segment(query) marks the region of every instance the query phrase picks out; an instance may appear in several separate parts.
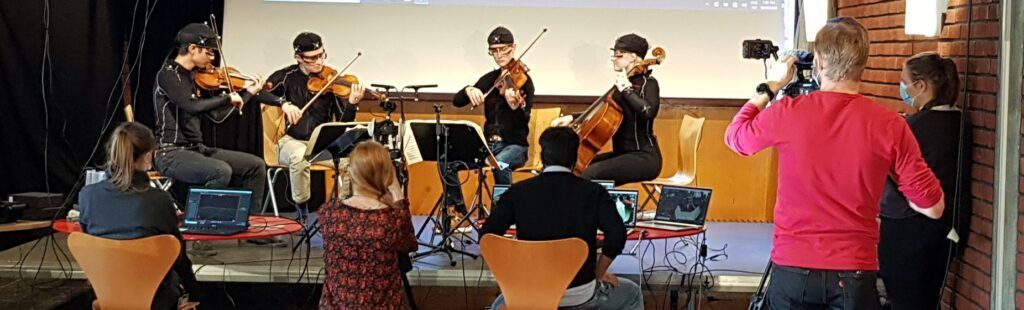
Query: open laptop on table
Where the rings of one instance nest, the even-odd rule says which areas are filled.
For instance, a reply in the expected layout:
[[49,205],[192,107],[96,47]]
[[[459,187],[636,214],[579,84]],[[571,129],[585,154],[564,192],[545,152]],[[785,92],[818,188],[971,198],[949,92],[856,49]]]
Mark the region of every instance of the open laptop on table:
[[711,197],[711,189],[688,187],[664,186],[661,193],[661,197],[653,220],[637,222],[637,227],[651,228],[674,231],[690,229],[700,229],[705,227],[705,222]]
[[245,189],[220,189],[193,187],[189,192],[186,211],[182,227],[180,229],[181,233],[194,234],[219,235],[230,235],[245,231],[248,227],[248,221],[249,211],[252,200],[252,191]]
[[[626,236],[634,232],[637,222],[637,216],[638,194],[637,190],[620,190],[614,189],[608,191],[615,203],[615,207],[617,212],[621,218],[626,228]],[[603,233],[599,229],[598,233]]]

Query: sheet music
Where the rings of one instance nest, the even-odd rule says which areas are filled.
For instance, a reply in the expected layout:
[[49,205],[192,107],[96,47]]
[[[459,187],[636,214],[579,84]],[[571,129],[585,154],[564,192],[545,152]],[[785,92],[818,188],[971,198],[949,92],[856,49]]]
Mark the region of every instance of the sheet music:
[[[412,131],[412,124],[436,124],[436,120],[408,120],[401,124],[402,129],[401,133],[407,165],[412,165],[424,161],[419,147]],[[487,149],[488,153],[488,165],[492,167],[497,167],[498,163],[491,152],[485,138],[482,130],[479,125],[471,121],[465,120],[442,120],[440,124],[461,124],[473,128],[476,133]]]

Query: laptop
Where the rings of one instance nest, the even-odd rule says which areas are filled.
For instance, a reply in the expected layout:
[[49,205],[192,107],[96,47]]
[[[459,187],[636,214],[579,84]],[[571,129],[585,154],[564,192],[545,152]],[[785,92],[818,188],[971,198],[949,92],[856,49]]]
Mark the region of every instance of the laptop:
[[493,186],[492,191],[492,200],[491,198],[492,208],[497,203],[502,195],[508,190],[510,186],[508,185],[503,185],[497,184]]
[[632,234],[637,223],[637,216],[638,194],[637,190],[609,190],[608,192],[613,199],[617,213],[618,213],[627,229],[626,235]]
[[651,228],[674,231],[690,229],[701,229],[705,227],[705,222],[711,197],[711,189],[688,187],[664,186],[661,193],[661,197],[653,220],[636,223],[638,227]]
[[611,190],[615,188],[614,181],[610,180],[592,180],[592,182],[596,183],[608,190]]
[[230,235],[245,231],[248,227],[248,221],[249,211],[252,200],[252,191],[245,189],[219,189],[192,187],[189,192],[186,211],[182,227],[179,229],[182,233],[193,234],[218,235]]

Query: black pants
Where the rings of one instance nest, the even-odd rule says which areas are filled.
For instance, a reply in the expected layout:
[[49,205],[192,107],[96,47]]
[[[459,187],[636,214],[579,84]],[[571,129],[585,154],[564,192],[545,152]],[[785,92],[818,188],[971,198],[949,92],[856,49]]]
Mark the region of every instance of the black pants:
[[941,221],[929,219],[922,215],[901,219],[882,219],[880,229],[879,259],[881,276],[887,293],[887,298],[893,309],[935,309],[940,299],[940,291],[945,273],[951,242],[946,237],[950,228]]
[[162,175],[172,179],[176,182],[182,182],[190,184],[198,184],[206,187],[221,188],[230,187],[251,189],[253,193],[250,213],[259,212],[262,208],[266,178],[266,166],[264,161],[259,157],[246,153],[198,145],[193,147],[175,147],[163,148],[156,153],[155,166]]
[[608,153],[598,154],[587,168],[583,171],[582,178],[590,180],[613,180],[617,186],[630,183],[653,180],[657,178],[660,173],[662,166],[662,159],[660,153],[656,151],[640,151],[619,154],[613,153]]
[[769,309],[880,309],[879,297],[876,287],[877,271],[852,271],[818,270],[776,265],[772,269],[767,294]]

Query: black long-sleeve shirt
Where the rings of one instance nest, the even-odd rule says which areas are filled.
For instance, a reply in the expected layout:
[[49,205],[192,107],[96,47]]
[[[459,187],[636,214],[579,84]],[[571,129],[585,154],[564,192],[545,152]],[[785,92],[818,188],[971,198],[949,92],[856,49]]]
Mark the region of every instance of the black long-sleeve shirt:
[[613,258],[620,254],[624,248],[626,239],[626,228],[616,209],[614,200],[602,186],[576,176],[569,172],[545,172],[538,176],[515,184],[503,194],[482,229],[482,234],[504,235],[511,225],[516,224],[517,239],[534,241],[563,239],[575,237],[585,241],[589,249],[588,257],[569,286],[574,287],[588,283],[595,279],[595,269],[597,258],[597,230],[600,229],[604,235],[602,255]]
[[198,287],[191,262],[185,254],[185,245],[178,227],[174,201],[170,194],[164,191],[150,187],[146,172],[137,172],[133,175],[132,187],[142,191],[125,192],[116,188],[109,179],[84,187],[79,194],[79,206],[80,212],[79,223],[83,232],[94,236],[118,240],[129,240],[164,234],[172,235],[183,243],[177,260],[162,283],[154,300],[154,309],[175,309],[177,305],[177,284],[183,284],[192,297],[196,297]]
[[650,152],[660,154],[653,128],[654,121],[658,114],[660,107],[660,90],[658,82],[649,73],[635,75],[629,78],[633,86],[625,92],[614,90],[611,98],[621,105],[623,112],[623,120],[612,139],[614,153],[622,153],[638,151]]
[[[526,102],[523,106],[514,110],[509,107],[506,98],[496,90],[492,91],[484,100],[485,127],[484,131],[486,137],[499,136],[506,143],[528,146],[529,123],[534,97],[534,85],[531,77],[527,73],[527,80],[520,90]],[[501,73],[501,69],[496,69],[482,76],[473,86],[485,92],[494,85]],[[453,97],[453,106],[462,107],[471,103],[464,87]]]
[[[955,201],[957,175],[958,143],[961,136],[959,126],[961,111],[937,107],[930,110],[923,111],[909,116],[905,119],[918,142],[923,158],[939,180],[945,196],[946,208],[942,218],[947,224],[951,224],[954,213],[952,207]],[[891,178],[886,181],[885,191],[881,203],[881,217],[894,219],[905,218],[918,215],[916,211],[910,208],[906,198],[899,191]],[[964,162],[965,172],[960,175],[963,185],[959,196],[961,205],[961,212],[968,210],[966,214],[961,214],[961,218],[970,219],[969,202],[969,182],[971,157],[970,148],[972,144],[971,136],[968,132],[964,145]],[[961,231],[961,236],[966,236],[966,231]]]
[[[192,71],[185,68],[173,61],[168,61],[157,73],[154,90],[153,99],[156,115],[156,133],[159,143],[180,145],[202,143],[201,116],[205,114],[216,114],[210,112],[218,112],[221,116],[230,112],[230,96],[226,93],[203,98],[198,95],[198,88],[195,84]],[[246,89],[238,93],[244,101],[248,101],[252,96]]]
[[[303,114],[297,123],[292,125],[287,129],[286,134],[298,140],[309,140],[314,129],[321,124],[335,120],[341,122],[350,122],[354,120],[356,115],[356,107],[344,99],[340,98],[332,93],[325,92],[319,96]],[[276,71],[266,81],[272,85],[268,93],[262,92],[257,96],[256,101],[275,105],[279,105],[283,102],[279,98],[290,102],[301,110],[315,94],[309,90],[307,85],[309,77],[295,64]]]

